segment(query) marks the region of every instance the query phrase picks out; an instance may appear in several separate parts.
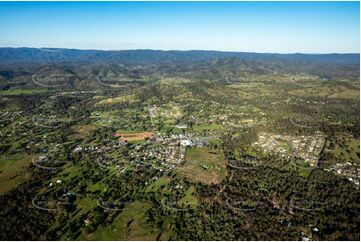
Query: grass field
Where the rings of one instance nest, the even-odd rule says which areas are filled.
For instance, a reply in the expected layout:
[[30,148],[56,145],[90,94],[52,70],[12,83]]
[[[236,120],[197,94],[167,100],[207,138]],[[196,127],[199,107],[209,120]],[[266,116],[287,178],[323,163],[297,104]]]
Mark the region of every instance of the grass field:
[[106,227],[99,227],[94,233],[87,235],[83,235],[78,239],[85,240],[155,240],[160,235],[160,240],[168,240],[170,232],[167,228],[163,231],[151,224],[147,223],[147,217],[146,212],[152,205],[147,202],[143,202],[137,201],[130,204],[126,205],[125,209],[116,217],[111,225]]
[[359,90],[353,90],[340,86],[332,87],[328,85],[321,85],[323,86],[318,86],[310,88],[303,88],[289,91],[289,94],[293,95],[302,96],[324,97],[333,98],[357,99],[359,99],[360,98],[360,94]]
[[205,184],[215,184],[220,183],[222,179],[226,176],[226,162],[222,154],[213,152],[209,148],[205,147],[200,148],[198,147],[187,148],[186,155],[186,161],[184,165],[177,168],[178,174],[185,177],[194,182],[201,182]]
[[223,126],[222,125],[214,124],[198,124],[191,127],[195,130],[219,130],[223,129]]
[[77,166],[67,164],[64,168],[57,176],[52,179],[52,182],[54,182],[59,179],[66,181],[70,181],[75,177],[79,175],[81,171],[79,167]]
[[195,190],[194,186],[191,186],[186,192],[184,197],[180,200],[178,201],[178,205],[183,207],[187,207],[189,205],[192,209],[196,208],[198,204],[198,200],[196,196],[194,195],[195,191]]
[[160,190],[162,186],[166,186],[170,181],[171,180],[167,177],[160,177],[158,180],[153,183],[150,184],[145,188],[145,192],[156,192]]
[[77,199],[76,203],[78,208],[80,208],[82,211],[82,213],[87,213],[85,212],[89,211],[97,206],[97,201],[94,199],[88,197],[84,197],[86,198]]
[[107,190],[107,186],[105,184],[101,183],[96,183],[94,184],[88,184],[87,189],[87,190],[91,192],[100,191],[105,191]]
[[117,113],[113,112],[94,112],[91,114],[92,124],[93,124],[92,126],[104,127],[105,126],[113,126],[115,125],[120,127],[121,125],[121,119]]
[[25,181],[26,181],[26,174],[24,170],[26,166],[30,164],[32,160],[32,156],[28,155],[14,155],[16,156],[6,157],[2,157],[0,160],[0,167],[1,171],[0,176],[0,195],[9,191],[17,185]]
[[153,136],[153,132],[149,132],[145,131],[146,132],[133,132],[121,133],[117,132],[115,135],[117,138],[118,136],[120,140],[127,141],[140,141]]
[[80,138],[84,138],[97,128],[95,125],[75,125],[77,126],[73,126],[72,128],[74,132],[74,137]]
[[120,129],[119,131],[118,129],[116,133],[131,134],[136,133],[140,133],[145,131],[139,130],[124,130]]
[[118,97],[112,98],[103,99],[103,100],[98,103],[98,105],[107,104],[114,104],[126,102],[135,102],[139,101],[137,95],[133,94],[129,95],[126,95]]
[[160,129],[160,133],[164,134],[169,133],[179,134],[182,133],[181,129],[178,128],[172,125],[165,125]]
[[357,139],[345,136],[338,136],[335,143],[334,143],[332,147],[330,147],[330,143],[328,140],[326,146],[325,153],[330,153],[332,156],[334,161],[341,162],[347,162],[356,163],[358,166],[360,161],[359,155],[360,153],[360,143],[359,139]]

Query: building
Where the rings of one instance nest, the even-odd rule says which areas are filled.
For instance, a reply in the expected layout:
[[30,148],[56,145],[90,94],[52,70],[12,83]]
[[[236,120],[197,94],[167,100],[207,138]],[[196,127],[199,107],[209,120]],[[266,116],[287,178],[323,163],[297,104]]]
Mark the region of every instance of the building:
[[183,146],[191,146],[192,145],[192,141],[189,139],[182,139],[181,141],[180,139],[180,144]]

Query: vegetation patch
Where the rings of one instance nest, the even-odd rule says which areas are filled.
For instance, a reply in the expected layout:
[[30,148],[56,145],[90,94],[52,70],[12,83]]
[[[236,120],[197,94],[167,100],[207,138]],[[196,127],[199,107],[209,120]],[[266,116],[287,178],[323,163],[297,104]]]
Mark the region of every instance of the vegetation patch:
[[145,192],[156,192],[162,190],[170,181],[171,180],[167,177],[160,177],[158,180],[153,183],[149,184],[145,189]]
[[[147,210],[151,208],[152,204],[147,202],[136,201],[136,202],[126,205],[125,209],[115,218],[112,224],[106,227],[99,227],[94,233],[89,235],[84,239],[91,240],[156,240],[157,236],[162,232],[159,228],[154,225],[149,224],[147,221]],[[164,231],[166,235],[170,231],[165,231]],[[168,240],[166,239],[170,239],[166,237],[161,239]]]
[[92,132],[98,128],[94,125],[75,125],[77,126],[73,126],[74,134],[75,137],[80,138],[84,138]]
[[178,205],[184,207],[188,207],[188,206],[193,209],[197,207],[198,205],[198,200],[196,196],[195,195],[195,191],[196,191],[194,186],[191,186],[186,192],[184,197],[182,198],[178,201]]
[[3,95],[20,95],[33,94],[46,92],[46,90],[38,89],[15,89],[11,90],[8,90],[0,91],[0,96]]
[[177,171],[180,175],[185,177],[194,182],[200,182],[206,184],[219,184],[226,175],[226,161],[224,157],[221,153],[216,152],[206,147],[191,147],[186,150],[186,159],[185,163],[181,166],[177,168]]
[[32,156],[28,155],[23,156],[15,155],[17,156],[9,157],[5,157],[0,160],[0,166],[1,170],[0,177],[0,194],[2,194],[12,189],[17,185],[25,181],[26,179],[26,173],[24,172],[24,168],[31,163],[32,159]]
[[324,151],[323,152],[323,158],[329,160],[327,161],[332,161],[335,163],[343,163],[347,162],[358,165],[359,167],[360,151],[360,140],[349,136],[343,135],[337,135],[339,136],[332,137],[327,140]]
[[102,192],[107,190],[107,185],[106,185],[102,183],[96,183],[94,184],[90,184],[87,186],[87,190],[91,192],[101,191]]
[[120,139],[120,140],[125,141],[139,141],[144,140],[144,139],[153,137],[153,132],[133,132],[131,133],[117,133],[114,135]]
[[120,97],[110,98],[104,99],[98,103],[98,105],[107,104],[115,104],[127,102],[138,102],[139,100],[138,96],[134,94],[130,94],[132,95],[118,96]]
[[196,124],[195,126],[194,124],[192,128],[195,130],[219,130],[223,129],[223,126],[222,125],[214,124]]

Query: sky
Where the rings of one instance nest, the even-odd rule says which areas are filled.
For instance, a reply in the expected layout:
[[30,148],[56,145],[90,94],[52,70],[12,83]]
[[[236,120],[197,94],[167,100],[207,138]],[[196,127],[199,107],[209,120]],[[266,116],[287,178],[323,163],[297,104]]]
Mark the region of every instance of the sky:
[[213,50],[282,53],[360,53],[360,7],[359,2],[0,2],[0,47],[42,47],[115,50],[134,49],[189,50]]

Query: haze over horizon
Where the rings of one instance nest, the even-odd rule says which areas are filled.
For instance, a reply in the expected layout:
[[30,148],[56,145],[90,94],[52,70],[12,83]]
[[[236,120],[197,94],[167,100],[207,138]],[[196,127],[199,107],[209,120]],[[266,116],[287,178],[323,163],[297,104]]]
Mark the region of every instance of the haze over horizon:
[[319,53],[313,52],[315,53],[301,52],[268,52],[246,51],[239,51],[225,50],[203,49],[183,49],[185,50],[177,49],[148,49],[150,48],[144,49],[140,48],[130,49],[108,49],[82,48],[60,47],[43,47],[23,46],[0,46],[0,50],[2,47],[3,49],[8,48],[20,49],[24,48],[33,49],[38,49],[46,51],[50,51],[58,49],[65,50],[70,50],[93,51],[110,51],[108,52],[117,51],[138,51],[142,50],[147,51],[145,50],[156,51],[161,51],[168,52],[166,51],[188,52],[192,51],[217,52],[243,53],[262,54],[276,54],[285,55],[289,54],[290,55],[294,54],[313,55],[324,55],[341,54],[339,55],[346,54],[360,54],[360,50],[359,52],[335,52]]
[[164,50],[205,50],[268,53],[294,53],[315,54],[338,53],[360,53],[360,29],[359,2],[200,2],[0,2],[0,47],[60,48],[106,50],[126,50],[141,49]]

